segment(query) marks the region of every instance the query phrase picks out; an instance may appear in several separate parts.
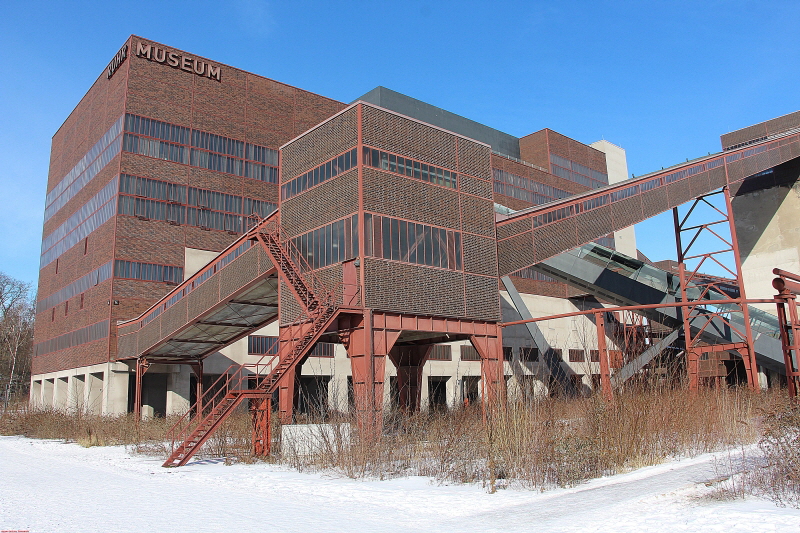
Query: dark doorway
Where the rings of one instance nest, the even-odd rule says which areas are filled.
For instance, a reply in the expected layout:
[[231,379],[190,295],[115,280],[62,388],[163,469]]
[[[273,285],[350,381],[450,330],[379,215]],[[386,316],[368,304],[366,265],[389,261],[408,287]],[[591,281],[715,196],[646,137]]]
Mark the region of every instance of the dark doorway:
[[438,410],[447,409],[446,383],[450,377],[435,377],[431,376],[429,379],[429,408],[432,410]]

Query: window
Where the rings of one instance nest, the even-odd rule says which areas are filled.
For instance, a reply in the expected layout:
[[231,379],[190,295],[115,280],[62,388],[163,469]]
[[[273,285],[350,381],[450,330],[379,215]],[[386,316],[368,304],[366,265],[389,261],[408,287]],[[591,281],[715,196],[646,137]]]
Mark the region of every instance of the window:
[[364,147],[363,151],[364,165],[399,174],[416,179],[451,188],[458,188],[457,172],[452,171],[385,152],[370,148]]
[[253,355],[263,355],[268,354],[272,355],[277,354],[278,348],[278,338],[274,336],[268,336],[250,335],[248,338],[248,354]]
[[353,149],[338,156],[329,161],[318,166],[282,185],[281,190],[281,199],[286,200],[299,194],[310,188],[335,177],[349,170],[357,165],[357,149]]
[[313,349],[311,350],[310,355],[316,357],[334,357],[335,353],[335,344],[326,342],[317,342]]
[[569,349],[569,362],[585,362],[585,354],[584,350],[578,349]]
[[87,255],[88,251],[88,235],[84,240],[84,246],[83,255]]
[[448,361],[452,360],[452,353],[450,345],[433,345],[430,353],[428,359],[431,360]]
[[68,299],[65,303],[64,316],[67,316],[69,311],[69,301]]
[[513,358],[513,352],[512,347],[504,346],[502,347],[503,353],[503,360],[506,361],[511,361]]
[[600,362],[599,350],[591,350],[589,351],[590,355],[590,362]]
[[455,270],[462,270],[461,247],[461,236],[460,232],[367,213],[365,217],[365,255],[385,259]]
[[149,281],[164,282],[178,284],[183,281],[183,268],[175,266],[144,263],[120,260],[116,260],[114,267],[114,276],[118,278],[135,279]]
[[313,270],[352,259],[358,255],[358,215],[353,215],[299,236],[292,239],[293,245]]
[[478,352],[473,346],[469,345],[462,345],[460,348],[460,355],[462,361],[480,361],[481,358]]
[[84,294],[82,293],[81,292],[80,297],[79,309],[83,309],[84,307]]
[[532,347],[521,347],[520,350],[520,360],[526,362],[537,362],[539,359],[539,352],[538,348]]

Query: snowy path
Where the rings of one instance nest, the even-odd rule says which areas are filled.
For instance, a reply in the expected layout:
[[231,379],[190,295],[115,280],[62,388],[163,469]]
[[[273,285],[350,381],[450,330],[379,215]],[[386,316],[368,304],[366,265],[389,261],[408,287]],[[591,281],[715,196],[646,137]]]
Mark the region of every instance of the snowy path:
[[331,531],[537,531],[679,532],[686,531],[800,531],[800,510],[781,509],[766,501],[698,502],[694,497],[709,491],[702,482],[716,476],[712,454],[598,480],[574,488],[540,493],[504,489],[491,496],[478,486],[436,486],[421,478],[365,482],[292,472],[268,465],[225,465],[217,463],[194,463],[179,469],[163,469],[155,458],[128,455],[122,447],[83,449],[79,445],[0,436],[0,530],[16,529],[38,532],[253,531],[273,530],[326,532]]

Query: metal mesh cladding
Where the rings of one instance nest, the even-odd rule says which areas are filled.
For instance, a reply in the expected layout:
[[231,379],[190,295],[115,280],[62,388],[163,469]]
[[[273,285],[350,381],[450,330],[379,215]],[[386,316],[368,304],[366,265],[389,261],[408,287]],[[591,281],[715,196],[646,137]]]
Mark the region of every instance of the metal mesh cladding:
[[195,289],[186,297],[187,303],[187,315],[190,320],[199,316],[215,305],[219,302],[219,275],[211,275],[205,282]]
[[281,205],[281,223],[289,237],[293,237],[351,214],[358,211],[358,175],[357,170],[353,169],[295,197],[285,201]]
[[138,355],[137,350],[137,345],[138,335],[134,333],[118,337],[117,348],[117,358],[124,358],[135,357]]
[[498,242],[498,253],[499,275],[503,276],[536,263],[534,254],[532,232],[529,231],[513,237]]
[[451,169],[456,171],[456,136],[430,126],[362,103],[362,140],[364,144]]
[[533,237],[536,262],[539,262],[570,249],[578,245],[577,232],[577,228],[578,222],[574,219],[566,219],[553,224],[534,229]]
[[224,299],[254,280],[258,275],[258,257],[257,255],[259,247],[252,247],[246,251],[223,268],[220,272],[220,298]]
[[159,316],[152,320],[139,331],[138,335],[138,344],[139,350],[145,350],[154,345],[161,340],[161,317]]
[[187,303],[184,298],[173,305],[163,313],[161,317],[162,323],[162,335],[165,337],[173,333],[185,325],[187,321]]
[[[611,232],[615,229],[612,223],[610,206],[595,208],[582,216],[576,217],[577,225],[577,244],[581,244],[586,243],[603,236]],[[570,248],[564,248],[565,251]]]
[[708,172],[707,171],[688,178],[690,191],[693,197],[708,193],[712,190],[710,184]]
[[694,198],[689,187],[688,180],[684,179],[670,184],[666,186],[670,207],[675,207],[684,203]]
[[484,277],[465,274],[466,311],[467,317],[482,320],[493,321],[500,320],[500,307],[497,277]]
[[459,187],[461,191],[484,198],[493,198],[493,187],[492,182],[478,179],[466,175],[460,174],[459,177]]
[[708,171],[709,181],[709,185],[712,190],[718,188],[723,187],[726,183],[726,178],[725,169],[724,165],[719,167],[715,168]]
[[399,263],[393,263],[381,260],[366,258],[364,262],[365,276],[367,281],[365,298],[367,307],[378,310],[437,316],[465,317],[463,274],[455,272]]
[[667,194],[666,188],[662,187],[648,192],[643,197],[642,206],[643,204],[643,217],[648,218],[665,211],[669,209]]
[[365,167],[363,171],[364,189],[364,210],[452,229],[460,229],[460,216],[458,206],[459,195],[456,191],[443,187],[438,187],[421,181],[394,175]]
[[267,254],[264,250],[262,246],[259,245],[254,247],[257,249],[258,265],[258,270],[259,274],[262,274],[276,268],[272,262]]
[[490,276],[497,276],[496,246],[496,240],[489,238],[484,238],[469,234],[463,234],[464,271],[468,272]]
[[280,321],[281,325],[289,324],[297,320],[302,312],[302,308],[296,299],[293,293],[287,284],[281,280],[280,285]]
[[519,220],[497,226],[497,239],[504,239],[509,237],[532,229],[532,217],[523,217]]
[[621,200],[612,204],[612,214],[615,229],[620,229],[642,221],[642,203],[641,196],[636,195],[632,197]]
[[281,183],[285,182],[323,162],[357,145],[357,112],[355,107],[319,125],[299,138],[284,147],[281,152],[282,156],[281,167]]
[[462,227],[463,231],[475,233],[495,238],[495,229],[494,206],[493,200],[486,200],[466,195],[460,195],[462,215]]
[[457,138],[458,160],[458,171],[486,180],[491,180],[491,148],[473,141],[459,137]]

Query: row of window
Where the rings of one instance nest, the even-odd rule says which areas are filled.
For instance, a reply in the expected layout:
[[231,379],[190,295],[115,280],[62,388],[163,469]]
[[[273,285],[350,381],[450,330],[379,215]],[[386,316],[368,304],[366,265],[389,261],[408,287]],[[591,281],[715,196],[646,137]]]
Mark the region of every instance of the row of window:
[[44,252],[63,239],[85,221],[102,206],[109,202],[117,192],[119,180],[118,177],[114,177],[108,184],[76,211],[59,226],[49,234],[43,238],[41,250]]
[[60,181],[46,196],[45,207],[45,222],[49,219],[64,205],[104,167],[120,152],[120,143],[119,136],[122,131],[122,117],[120,117],[100,139]]
[[[278,337],[271,336],[252,335],[248,337],[248,353],[251,355],[276,355],[278,352]],[[308,355],[318,357],[334,357],[335,343],[317,342]]]
[[265,217],[272,213],[276,207],[274,203],[258,200],[252,198],[228,194],[216,191],[186,186],[158,180],[122,174],[120,178],[120,185],[119,192],[131,195],[177,203],[231,213],[247,215],[257,215],[261,217]]
[[303,192],[308,189],[335,177],[349,170],[357,165],[357,149],[352,149],[287,182],[281,188],[281,198],[284,200],[291,198]]
[[36,313],[42,312],[63,302],[67,301],[77,295],[82,293],[91,288],[108,279],[112,276],[112,262],[110,261],[96,269],[64,287],[58,291],[36,302]]
[[406,176],[451,188],[458,188],[457,173],[452,171],[379,150],[364,147],[363,151],[364,165],[401,174]]
[[185,225],[209,229],[227,231],[235,233],[244,233],[257,224],[259,219],[202,208],[188,207],[184,205],[173,204],[162,201],[129,196],[120,194],[118,213],[122,215],[136,216],[143,219],[165,221],[175,225]]
[[550,282],[554,282],[558,281],[554,279],[533,269],[532,267],[528,267],[519,270],[510,274],[513,276],[532,280]]
[[34,356],[39,356],[97,340],[107,338],[109,334],[109,320],[105,320],[64,334],[54,338],[35,344],[33,348]]
[[239,159],[245,159],[278,167],[278,151],[267,147],[245,142],[198,130],[175,125],[135,115],[125,114],[125,131],[183,145],[190,146],[223,155],[229,155]]
[[358,256],[358,214],[332,223],[294,238],[292,242],[301,255],[313,269],[321,268],[325,266],[342,262]]
[[60,240],[54,244],[40,255],[40,268],[41,269],[53,262],[70,248],[85,238],[117,213],[117,203],[113,198],[101,206]]
[[278,183],[278,171],[277,167],[268,166],[261,163],[255,163],[232,157],[204,151],[160,140],[142,137],[129,133],[125,133],[123,143],[123,149],[128,152],[155,158],[186,164],[219,172],[232,174],[270,183]]
[[461,232],[449,230],[383,216],[365,214],[365,255],[374,257],[455,270],[462,270]]
[[499,169],[493,169],[494,179],[494,192],[525,201],[535,205],[540,205],[554,200],[572,196],[572,193],[553,187],[536,182],[525,177],[516,175]]
[[551,169],[552,173],[566,179],[592,188],[596,188],[608,185],[608,175],[602,172],[587,167],[583,165],[552,153],[550,155]]
[[177,284],[183,282],[183,268],[175,266],[127,261],[123,260],[116,260],[114,264],[114,276],[120,278],[172,283]]

